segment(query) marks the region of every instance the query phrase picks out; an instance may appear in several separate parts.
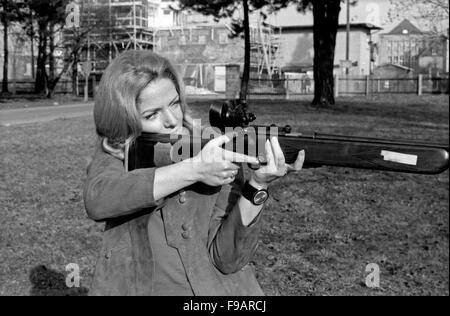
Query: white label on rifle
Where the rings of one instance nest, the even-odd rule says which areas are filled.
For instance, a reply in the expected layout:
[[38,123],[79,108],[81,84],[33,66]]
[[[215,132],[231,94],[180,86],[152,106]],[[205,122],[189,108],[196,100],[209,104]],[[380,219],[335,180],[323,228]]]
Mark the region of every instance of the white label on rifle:
[[383,156],[385,161],[389,161],[403,164],[412,165],[417,165],[417,161],[418,157],[417,155],[413,155],[400,153],[388,151],[383,150],[382,152],[381,150],[381,156]]

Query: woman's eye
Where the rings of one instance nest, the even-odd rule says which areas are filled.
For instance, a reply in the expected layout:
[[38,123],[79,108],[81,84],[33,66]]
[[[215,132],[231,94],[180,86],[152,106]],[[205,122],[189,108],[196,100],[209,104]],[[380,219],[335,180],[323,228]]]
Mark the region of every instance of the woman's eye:
[[144,118],[147,120],[150,120],[156,118],[158,113],[153,113],[148,115],[147,114]]
[[170,105],[170,107],[174,108],[178,108],[176,107],[180,106],[180,102],[178,102],[180,101],[176,102]]

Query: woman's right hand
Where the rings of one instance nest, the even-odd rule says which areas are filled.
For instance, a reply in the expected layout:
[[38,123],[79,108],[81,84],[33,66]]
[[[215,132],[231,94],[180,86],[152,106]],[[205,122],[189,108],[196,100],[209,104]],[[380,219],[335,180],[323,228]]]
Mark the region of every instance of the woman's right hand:
[[237,134],[235,133],[229,133],[216,138],[209,141],[197,155],[191,159],[194,167],[197,172],[199,181],[211,186],[219,186],[228,184],[233,182],[240,168],[239,166],[233,163],[234,162],[256,164],[260,163],[257,158],[248,156],[223,149],[222,146],[232,140]]

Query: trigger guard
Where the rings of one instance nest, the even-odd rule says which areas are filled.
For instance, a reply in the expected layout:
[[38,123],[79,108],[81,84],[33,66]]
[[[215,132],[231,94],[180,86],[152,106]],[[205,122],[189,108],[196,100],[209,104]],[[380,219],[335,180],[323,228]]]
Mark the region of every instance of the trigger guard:
[[262,160],[258,158],[258,164],[252,164],[248,163],[248,167],[253,170],[257,170],[260,169],[263,164],[261,161]]
[[248,163],[248,167],[253,170],[258,170],[261,166],[260,162],[259,164],[252,164]]

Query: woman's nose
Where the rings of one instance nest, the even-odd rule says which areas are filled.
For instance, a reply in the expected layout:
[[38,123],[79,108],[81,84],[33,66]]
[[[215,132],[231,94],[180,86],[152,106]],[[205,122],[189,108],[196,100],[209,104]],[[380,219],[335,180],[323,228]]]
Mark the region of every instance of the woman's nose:
[[177,126],[178,121],[173,112],[169,110],[167,110],[166,112],[165,110],[165,114],[164,127],[167,128],[173,128]]

